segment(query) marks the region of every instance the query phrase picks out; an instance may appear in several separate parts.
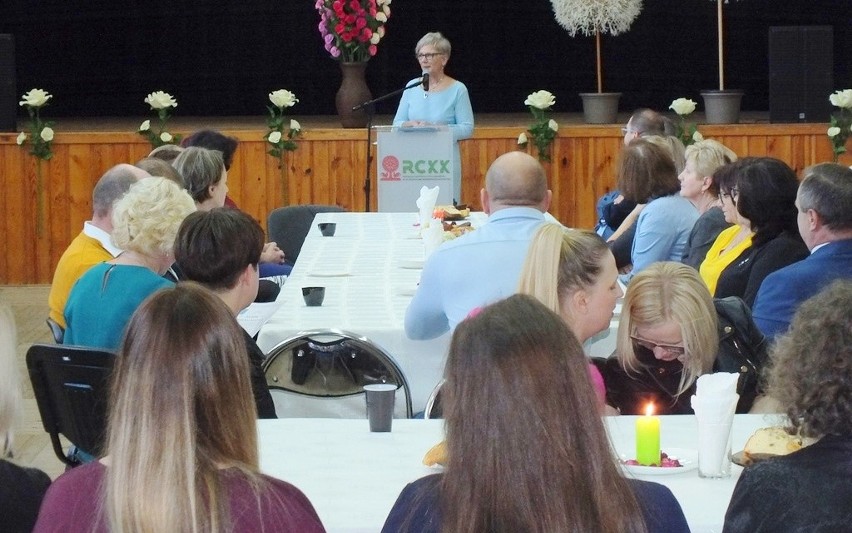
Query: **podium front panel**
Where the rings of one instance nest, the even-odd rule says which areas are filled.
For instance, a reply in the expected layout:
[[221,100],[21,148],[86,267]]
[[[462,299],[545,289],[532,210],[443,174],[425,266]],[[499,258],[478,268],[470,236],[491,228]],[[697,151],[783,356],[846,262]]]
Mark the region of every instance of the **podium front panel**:
[[452,205],[454,156],[452,132],[445,126],[410,128],[396,128],[385,126],[376,127],[378,150],[377,167],[378,189],[378,211],[383,212],[412,212],[417,210],[416,201],[419,196],[421,187],[440,187],[437,205]]

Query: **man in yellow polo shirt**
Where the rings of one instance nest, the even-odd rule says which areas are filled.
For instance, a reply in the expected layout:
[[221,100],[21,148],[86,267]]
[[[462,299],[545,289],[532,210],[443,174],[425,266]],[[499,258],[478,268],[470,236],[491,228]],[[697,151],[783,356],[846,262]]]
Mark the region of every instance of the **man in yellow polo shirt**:
[[112,209],[115,202],[120,199],[135,182],[150,175],[143,170],[128,164],[120,164],[109,169],[98,181],[93,191],[93,219],[85,222],[82,232],[72,241],[59,260],[54,276],[49,296],[50,318],[56,322],[64,329],[66,324],[63,313],[70,290],[79,278],[90,268],[98,263],[112,259],[122,252],[113,245],[110,237],[112,230]]

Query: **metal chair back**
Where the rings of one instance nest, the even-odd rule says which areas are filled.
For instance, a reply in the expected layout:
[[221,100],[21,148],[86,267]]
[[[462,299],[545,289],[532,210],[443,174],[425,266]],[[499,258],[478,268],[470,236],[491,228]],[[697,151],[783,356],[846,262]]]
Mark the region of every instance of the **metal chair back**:
[[264,364],[264,370],[269,388],[279,417],[363,418],[366,414],[363,385],[379,383],[389,383],[397,385],[395,418],[410,418],[412,414],[410,387],[402,371],[391,355],[367,338],[353,333],[334,329],[304,331],[280,343],[270,351]]

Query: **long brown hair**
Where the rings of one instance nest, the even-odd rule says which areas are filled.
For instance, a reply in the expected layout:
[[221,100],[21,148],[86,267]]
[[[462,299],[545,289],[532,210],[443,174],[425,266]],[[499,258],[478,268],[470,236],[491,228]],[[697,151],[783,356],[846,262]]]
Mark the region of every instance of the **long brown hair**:
[[132,317],[119,353],[112,381],[107,450],[109,457],[104,500],[110,531],[207,531],[226,530],[229,522],[226,495],[220,483],[219,469],[230,466],[239,469],[257,486],[258,453],[255,419],[257,415],[252,397],[246,348],[237,323],[223,302],[210,291],[197,284],[186,282],[154,294],[143,303]]
[[454,332],[446,367],[445,410],[449,462],[441,483],[442,530],[448,532],[616,532],[646,530],[640,508],[626,480],[619,475],[602,421],[597,413],[595,396],[589,380],[587,364],[581,346],[561,318],[531,296],[518,294],[483,309],[479,314],[462,322]]

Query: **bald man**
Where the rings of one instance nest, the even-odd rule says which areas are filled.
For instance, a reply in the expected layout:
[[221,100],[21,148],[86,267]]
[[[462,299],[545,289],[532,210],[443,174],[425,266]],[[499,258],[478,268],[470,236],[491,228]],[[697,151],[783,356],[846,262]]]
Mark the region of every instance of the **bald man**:
[[111,235],[113,229],[112,220],[112,209],[116,201],[123,197],[130,187],[138,180],[150,176],[148,172],[128,164],[120,164],[109,169],[98,181],[93,191],[93,219],[85,222],[82,232],[73,240],[61,257],[57,265],[49,295],[49,317],[65,329],[64,309],[71,289],[78,279],[92,266],[112,259],[122,252],[112,244]]
[[425,340],[437,337],[455,327],[471,310],[514,294],[530,242],[538,227],[545,222],[545,213],[550,205],[552,194],[548,187],[544,169],[537,160],[525,153],[515,151],[500,156],[493,162],[486,175],[485,188],[481,190],[481,206],[489,216],[488,222],[476,230],[440,246],[426,261],[417,291],[409,305],[405,317],[405,330],[409,338]]

